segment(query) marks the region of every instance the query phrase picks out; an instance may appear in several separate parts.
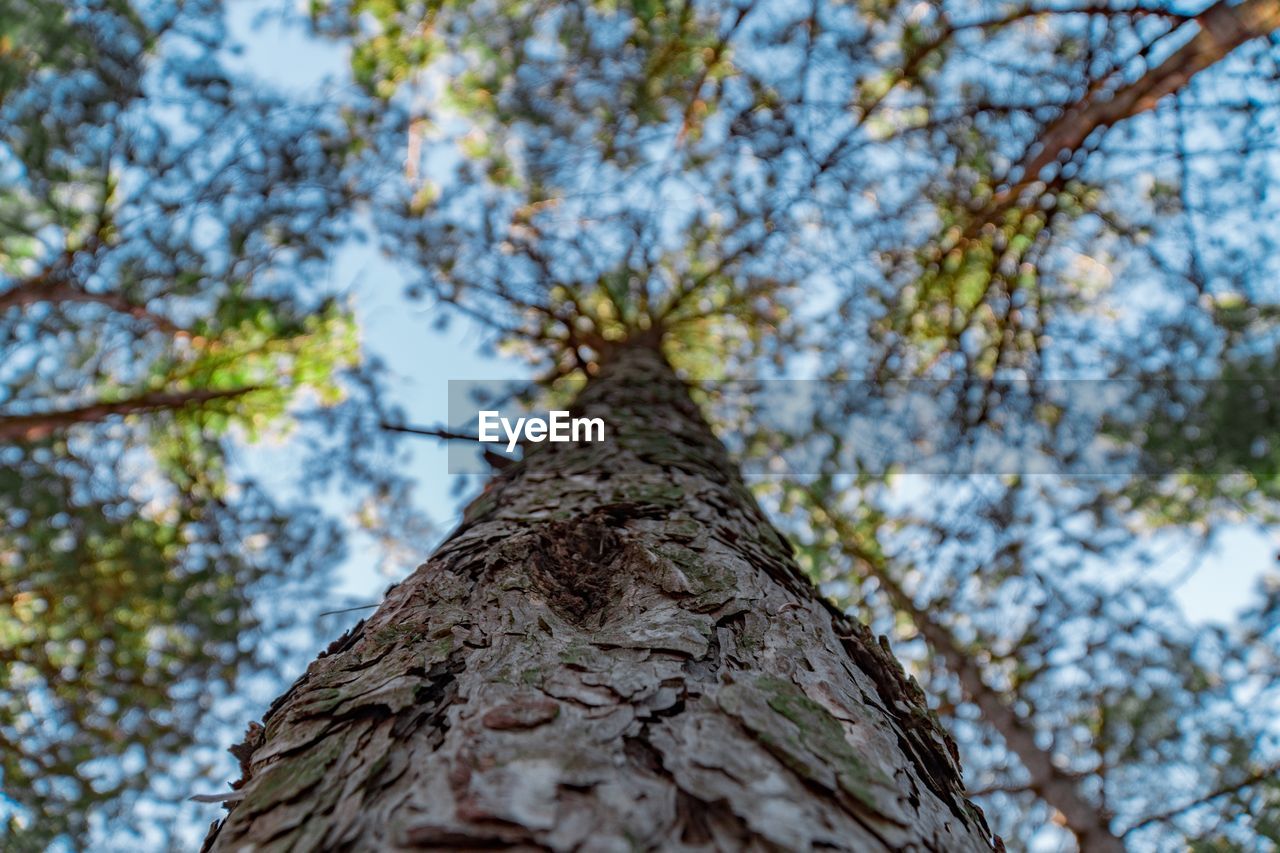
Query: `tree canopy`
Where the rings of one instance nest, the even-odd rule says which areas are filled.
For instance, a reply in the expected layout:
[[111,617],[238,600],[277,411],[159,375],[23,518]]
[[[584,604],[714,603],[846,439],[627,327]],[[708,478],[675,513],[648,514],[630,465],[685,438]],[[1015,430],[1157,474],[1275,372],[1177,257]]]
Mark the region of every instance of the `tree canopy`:
[[[1019,0],[642,2],[312,0],[307,27],[350,48],[350,87],[318,99],[280,93],[225,68],[219,3],[121,2],[6,6],[0,55],[3,391],[4,614],[4,789],[24,814],[62,815],[43,831],[81,833],[85,801],[118,795],[98,760],[138,745],[172,756],[196,734],[191,716],[170,725],[159,710],[106,747],[125,705],[178,709],[185,680],[233,684],[236,667],[253,665],[251,591],[323,565],[336,531],[316,508],[288,506],[236,470],[238,447],[316,413],[328,443],[351,456],[336,474],[407,511],[407,485],[368,453],[386,401],[375,365],[362,358],[351,306],[314,282],[359,220],[410,280],[404,297],[484,324],[495,344],[528,357],[548,394],[591,373],[609,341],[655,335],[746,459],[804,446],[810,463],[758,484],[823,589],[893,640],[958,740],[969,782],[997,832],[1019,847],[1117,837],[1137,849],[1277,843],[1277,594],[1273,569],[1233,625],[1196,625],[1177,602],[1176,586],[1227,525],[1275,523],[1278,449],[1259,438],[1256,396],[1274,371],[1276,352],[1280,9],[1274,1],[1044,4]],[[1036,423],[1050,473],[969,468],[921,485],[909,469],[852,464],[842,429],[864,386],[858,382],[937,381],[966,392],[941,414],[957,447]],[[724,381],[763,378],[823,381],[831,405],[785,434],[727,400]],[[1123,400],[1095,430],[1113,442],[1113,464],[1102,470],[1074,466],[1060,441],[1091,390],[1054,398],[1052,382],[1117,380]],[[82,604],[92,599],[120,623],[110,639]],[[1008,382],[1024,382],[1023,407],[1009,404]]]

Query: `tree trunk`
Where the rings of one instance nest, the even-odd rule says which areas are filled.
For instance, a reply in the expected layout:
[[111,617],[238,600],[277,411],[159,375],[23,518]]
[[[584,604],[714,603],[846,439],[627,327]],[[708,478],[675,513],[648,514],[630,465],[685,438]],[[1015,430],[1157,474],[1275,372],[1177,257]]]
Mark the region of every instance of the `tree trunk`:
[[824,601],[791,559],[789,543],[769,524],[673,371],[651,345],[617,347],[577,398],[577,413],[605,418],[610,440],[594,444],[541,444],[496,478],[468,509],[461,526],[421,568],[393,589],[375,614],[327,649],[235,750],[245,774],[229,797],[230,814],[210,831],[206,850],[416,849],[679,850],[991,850],[981,812],[964,798],[954,746],[886,646]]

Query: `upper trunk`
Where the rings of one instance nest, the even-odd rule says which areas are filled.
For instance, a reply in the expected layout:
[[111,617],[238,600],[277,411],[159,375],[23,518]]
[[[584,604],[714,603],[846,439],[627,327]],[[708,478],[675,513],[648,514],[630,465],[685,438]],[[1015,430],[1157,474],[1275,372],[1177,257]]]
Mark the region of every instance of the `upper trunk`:
[[991,847],[982,814],[964,798],[953,745],[884,644],[828,605],[793,563],[789,545],[767,521],[675,374],[653,347],[620,346],[578,396],[578,413],[605,418],[610,440],[601,444],[541,444],[494,480],[466,512],[463,523],[426,564],[392,590],[378,611],[319,657],[239,749],[245,776],[227,818],[209,834],[211,849],[469,848],[499,846],[562,850],[709,849],[987,850]]

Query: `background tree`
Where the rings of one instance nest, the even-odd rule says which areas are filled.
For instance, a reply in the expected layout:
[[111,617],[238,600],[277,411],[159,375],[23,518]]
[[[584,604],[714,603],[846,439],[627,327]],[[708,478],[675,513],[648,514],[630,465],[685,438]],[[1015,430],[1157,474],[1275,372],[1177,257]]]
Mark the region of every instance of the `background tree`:
[[[282,439],[310,410],[345,423],[346,453],[326,458],[332,473],[359,464],[361,423],[377,424],[376,407],[354,417],[339,400],[365,398],[377,366],[362,360],[350,306],[320,286],[326,252],[345,238],[359,189],[346,173],[351,141],[338,108],[281,96],[230,71],[220,3],[18,3],[0,7],[0,405],[0,780],[0,847],[39,850],[54,839],[86,845],[89,830],[122,832],[146,794],[150,813],[163,815],[190,792],[190,779],[224,763],[194,748],[214,737],[255,679],[272,679],[291,645],[283,632],[309,624],[347,524],[248,475],[237,450],[247,442]],[[404,484],[385,472],[363,478],[358,494],[403,495]]]

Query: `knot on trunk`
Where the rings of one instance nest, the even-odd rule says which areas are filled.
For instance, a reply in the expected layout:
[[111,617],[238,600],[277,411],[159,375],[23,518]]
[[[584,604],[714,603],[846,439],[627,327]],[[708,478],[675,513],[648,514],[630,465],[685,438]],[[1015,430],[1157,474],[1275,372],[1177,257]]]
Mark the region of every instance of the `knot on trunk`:
[[537,588],[546,596],[548,604],[556,613],[574,624],[603,625],[610,605],[618,595],[620,575],[624,572],[625,539],[618,531],[599,518],[590,516],[582,519],[550,522],[530,534],[528,544],[528,571]]

